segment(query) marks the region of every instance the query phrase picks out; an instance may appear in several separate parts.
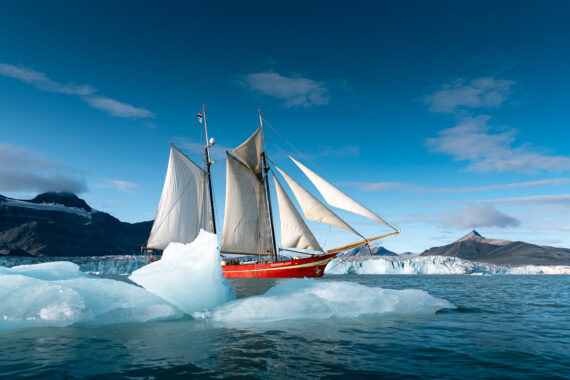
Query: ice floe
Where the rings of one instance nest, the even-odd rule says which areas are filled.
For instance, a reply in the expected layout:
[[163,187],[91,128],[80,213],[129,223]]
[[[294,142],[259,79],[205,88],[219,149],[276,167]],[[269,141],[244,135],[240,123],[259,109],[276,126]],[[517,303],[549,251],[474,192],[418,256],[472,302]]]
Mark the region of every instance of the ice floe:
[[8,329],[47,326],[64,326],[79,323],[145,322],[152,320],[182,317],[182,312],[173,305],[141,288],[124,282],[90,276],[80,271],[78,265],[68,262],[52,262],[39,264],[19,266],[11,268],[0,268],[0,329]]
[[395,290],[370,287],[352,282],[315,280],[309,279],[292,279],[268,290],[264,295],[245,298],[232,301],[210,311],[193,313],[194,318],[226,323],[250,323],[286,320],[319,320],[333,318],[354,318],[366,316],[407,315],[433,314],[437,311],[444,308],[454,308],[453,304],[445,300],[434,297],[422,290],[409,289],[403,290]]

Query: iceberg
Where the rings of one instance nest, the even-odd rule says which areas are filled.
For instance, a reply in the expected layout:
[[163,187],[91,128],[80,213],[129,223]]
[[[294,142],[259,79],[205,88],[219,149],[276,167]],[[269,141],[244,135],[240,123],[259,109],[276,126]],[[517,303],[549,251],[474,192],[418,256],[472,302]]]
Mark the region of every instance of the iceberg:
[[183,313],[173,305],[137,286],[123,282],[95,277],[81,272],[78,265],[68,262],[52,262],[39,264],[18,266],[11,268],[0,268],[0,329],[11,329],[46,326],[65,326],[77,323],[93,323],[140,322],[181,317]]
[[225,304],[210,311],[193,313],[193,318],[225,323],[247,323],[268,322],[286,320],[319,320],[333,318],[355,318],[367,316],[411,315],[430,315],[443,308],[456,308],[453,304],[445,300],[434,297],[425,291],[412,289],[396,290],[371,287],[351,282],[339,281],[328,281],[308,279],[292,279],[270,289],[263,295],[239,299]]
[[151,292],[175,305],[187,314],[214,307],[231,300],[235,299],[235,292],[233,287],[223,275],[217,245],[218,244],[216,235],[202,230],[193,242],[186,244],[171,242],[164,251],[161,260],[149,264],[133,272],[129,279]]
[[497,265],[470,261],[450,256],[416,256],[414,257],[390,257],[363,259],[338,259],[331,261],[325,269],[325,274],[428,274],[432,275],[451,274],[481,274],[486,275],[509,274],[570,274],[570,266],[519,266]]

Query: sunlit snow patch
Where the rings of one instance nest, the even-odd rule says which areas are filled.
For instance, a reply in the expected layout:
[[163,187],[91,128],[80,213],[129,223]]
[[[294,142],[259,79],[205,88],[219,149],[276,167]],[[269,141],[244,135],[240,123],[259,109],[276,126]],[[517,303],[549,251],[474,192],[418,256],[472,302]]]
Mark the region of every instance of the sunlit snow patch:
[[182,313],[176,307],[139,287],[123,282],[93,277],[81,272],[76,264],[65,262],[52,262],[39,264],[18,266],[11,268],[0,268],[0,329],[9,329],[39,326],[64,326],[79,322],[91,323],[144,322],[152,320],[181,317]]
[[433,314],[437,311],[444,308],[456,308],[453,304],[445,300],[434,297],[425,291],[412,289],[400,290],[395,290],[372,287],[350,282],[338,281],[325,281],[305,279],[293,279],[272,288],[263,295],[241,299],[223,305],[209,312],[193,313],[194,318],[211,320],[219,322],[264,322],[284,320],[313,320],[333,318],[354,318],[363,316],[382,315],[412,315]]
[[161,260],[149,264],[133,272],[129,279],[142,286],[149,291],[172,303],[188,314],[217,306],[235,298],[234,288],[223,275],[217,245],[217,236],[202,230],[193,242],[188,244],[176,243],[170,243],[163,253]]

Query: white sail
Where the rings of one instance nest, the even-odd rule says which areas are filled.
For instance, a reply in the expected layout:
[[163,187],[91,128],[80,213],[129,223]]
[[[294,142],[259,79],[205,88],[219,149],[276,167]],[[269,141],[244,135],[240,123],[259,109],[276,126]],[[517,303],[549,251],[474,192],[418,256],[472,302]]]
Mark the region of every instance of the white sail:
[[207,184],[207,174],[198,166],[175,147],[171,146],[168,168],[156,216],[152,228],[146,247],[164,249],[171,242],[189,243],[195,240],[201,228],[212,233],[213,229],[209,195]]
[[258,128],[256,132],[246,140],[246,141],[236,148],[231,151],[236,156],[251,169],[257,173],[261,173],[261,155],[262,149],[261,132],[261,128]]
[[276,176],[273,176],[276,188],[277,196],[278,200],[281,230],[281,246],[288,248],[295,248],[319,251],[323,251],[301,216],[279,182]]
[[324,179],[290,156],[291,159],[304,173],[315,186],[329,205],[372,219],[381,223],[395,230],[398,229],[359,203],[354,200]]
[[271,238],[264,184],[258,177],[255,172],[230,154],[226,153],[227,176],[226,181],[226,196],[223,235],[221,247],[222,253],[233,253],[257,255],[272,255]]
[[292,178],[278,167],[274,165],[277,170],[278,170],[288,183],[307,219],[335,226],[349,231],[363,238],[364,240],[364,237],[329,209],[321,202],[311,194]]

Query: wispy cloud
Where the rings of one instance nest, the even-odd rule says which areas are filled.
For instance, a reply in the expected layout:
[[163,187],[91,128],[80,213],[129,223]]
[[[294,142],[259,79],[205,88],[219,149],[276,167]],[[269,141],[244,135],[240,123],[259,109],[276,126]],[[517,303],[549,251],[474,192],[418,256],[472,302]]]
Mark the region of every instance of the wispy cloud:
[[518,197],[489,199],[485,200],[469,200],[450,202],[446,202],[432,203],[432,205],[474,205],[478,204],[501,205],[534,205],[538,206],[545,205],[552,205],[562,207],[570,207],[570,194],[554,194],[550,195],[541,195]]
[[0,75],[16,79],[23,82],[30,84],[43,91],[53,92],[79,96],[88,104],[92,107],[106,112],[113,116],[137,119],[154,118],[155,114],[144,108],[137,107],[100,95],[94,95],[97,91],[94,87],[87,85],[63,84],[50,79],[45,73],[38,72],[26,67],[0,63]]
[[154,118],[155,114],[144,108],[140,108],[102,96],[87,96],[83,98],[91,107],[105,111],[114,116],[129,118]]
[[458,228],[462,229],[486,227],[515,227],[520,225],[520,221],[496,209],[492,206],[484,206],[482,207],[472,207],[449,211],[442,211],[440,216],[441,218],[441,222],[445,227],[452,228]]
[[344,157],[350,157],[359,156],[360,152],[360,147],[353,145],[344,145],[346,146],[332,147],[321,147],[316,156],[323,156]]
[[416,193],[455,193],[478,192],[507,189],[525,188],[532,187],[562,186],[570,183],[570,179],[566,178],[549,179],[533,181],[509,183],[505,184],[497,184],[481,186],[471,187],[445,188],[434,188],[407,183],[395,182],[351,182],[345,184],[348,186],[352,186],[362,190],[371,192],[391,190],[396,189]]
[[123,192],[127,193],[131,193],[139,186],[135,183],[116,179],[106,179],[101,183],[95,184],[94,187],[101,188],[111,188]]
[[88,95],[93,93],[97,90],[92,87],[87,85],[63,84],[53,81],[44,74],[25,67],[0,63],[0,75],[13,78],[32,85],[44,91],[45,91],[76,95]]
[[450,113],[454,113],[460,108],[487,108],[500,106],[507,98],[516,82],[512,80],[504,80],[491,77],[482,77],[468,81],[461,78],[449,83],[445,84],[437,91],[425,97],[424,102],[432,112]]
[[434,152],[444,153],[450,155],[457,161],[468,161],[467,170],[486,172],[504,172],[508,171],[527,172],[540,170],[557,171],[570,170],[570,157],[562,156],[550,156],[542,153],[528,144],[512,147],[516,133],[516,129],[492,128],[487,125],[490,118],[487,114],[471,118],[464,118],[457,126],[440,131],[438,137],[428,138],[426,142],[429,148]]
[[75,193],[81,193],[87,191],[87,186],[82,172],[59,163],[54,162],[43,157],[41,153],[33,151],[25,147],[3,144],[0,143],[0,190],[12,192],[35,192],[58,191],[67,191]]
[[300,76],[285,76],[275,72],[259,72],[244,75],[241,81],[247,88],[263,95],[269,96],[282,101],[286,107],[294,107],[298,106],[306,108],[308,107],[328,104],[330,99],[329,92],[326,82],[322,81],[318,81],[308,78]]

